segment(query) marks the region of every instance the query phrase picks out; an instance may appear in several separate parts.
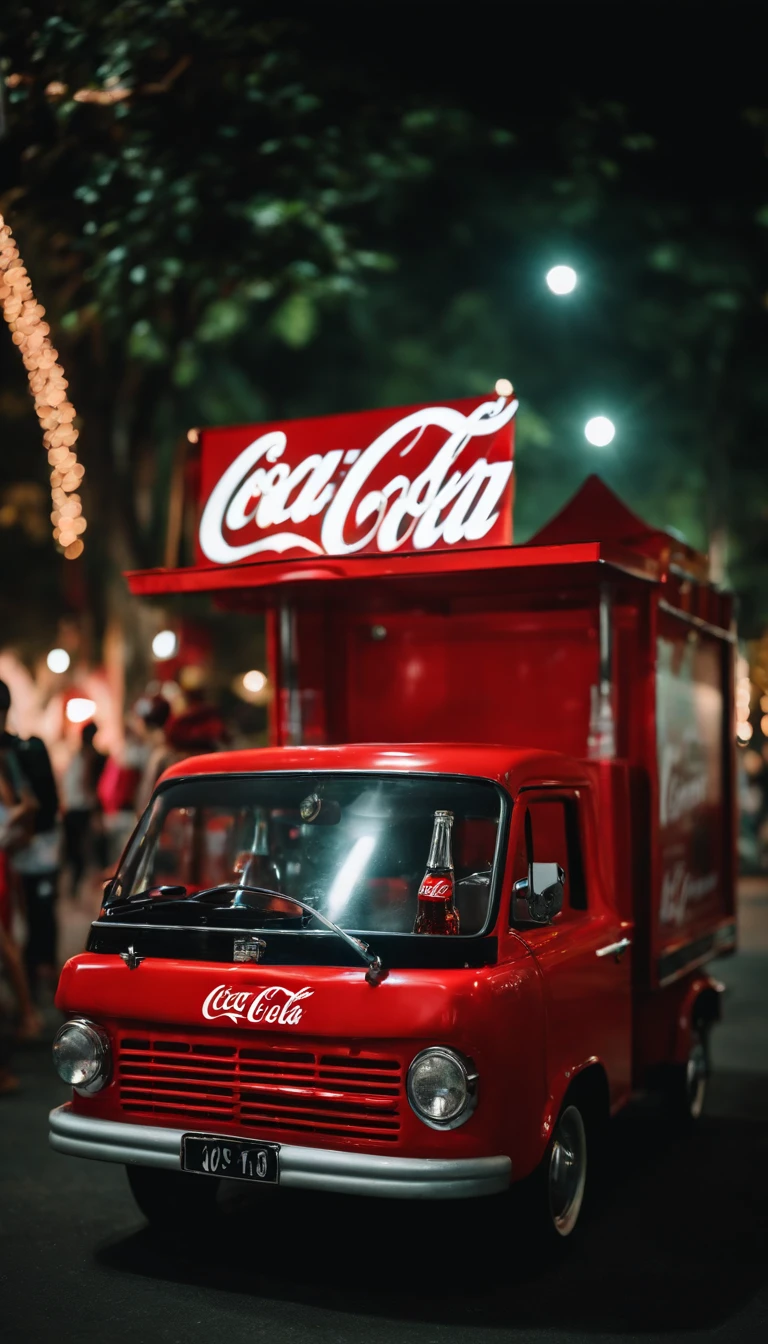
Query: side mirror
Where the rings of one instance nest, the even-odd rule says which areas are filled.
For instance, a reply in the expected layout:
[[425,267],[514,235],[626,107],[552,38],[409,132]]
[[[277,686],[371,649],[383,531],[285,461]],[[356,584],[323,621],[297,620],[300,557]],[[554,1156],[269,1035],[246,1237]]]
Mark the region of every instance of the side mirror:
[[529,868],[529,877],[515,882],[513,889],[513,917],[516,922],[525,922],[543,925],[549,924],[563,907],[565,872],[557,863],[533,862]]

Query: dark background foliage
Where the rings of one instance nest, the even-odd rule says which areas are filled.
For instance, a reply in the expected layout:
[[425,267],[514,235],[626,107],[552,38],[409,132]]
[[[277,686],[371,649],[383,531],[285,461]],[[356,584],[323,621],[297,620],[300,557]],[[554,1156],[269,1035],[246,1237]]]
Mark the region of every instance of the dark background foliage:
[[[263,4],[127,0],[113,7],[75,0],[62,11],[52,4],[16,7],[2,23],[6,131],[0,147],[2,199],[65,362],[80,421],[89,523],[85,561],[67,567],[48,538],[45,460],[11,340],[0,340],[0,409],[6,446],[0,475],[0,562],[16,571],[19,588],[0,597],[5,634],[27,650],[47,642],[61,606],[93,611],[95,641],[110,618],[132,626],[120,571],[163,560],[167,505],[178,445],[190,426],[329,412],[486,392],[500,375],[512,377],[520,398],[516,535],[523,540],[595,469],[645,517],[713,550],[716,567],[740,590],[742,630],[757,636],[768,622],[766,415],[766,104],[758,46],[759,8],[736,5],[713,24],[691,6],[296,5],[287,19]],[[567,300],[553,299],[542,282],[549,265],[565,260],[579,271],[579,287]],[[608,450],[589,448],[581,427],[594,412],[612,416],[618,435]]]

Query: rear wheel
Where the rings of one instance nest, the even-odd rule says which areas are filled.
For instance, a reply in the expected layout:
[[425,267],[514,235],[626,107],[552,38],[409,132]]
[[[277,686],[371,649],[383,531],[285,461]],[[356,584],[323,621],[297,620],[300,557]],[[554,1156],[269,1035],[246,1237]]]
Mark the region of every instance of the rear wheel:
[[193,1235],[215,1216],[219,1181],[213,1177],[128,1165],[126,1170],[131,1191],[141,1212],[154,1229],[178,1235]]
[[670,1119],[679,1126],[688,1129],[695,1127],[704,1110],[710,1073],[709,1041],[707,1024],[699,1023],[692,1028],[688,1055],[684,1062],[671,1067],[666,1080],[665,1098]]

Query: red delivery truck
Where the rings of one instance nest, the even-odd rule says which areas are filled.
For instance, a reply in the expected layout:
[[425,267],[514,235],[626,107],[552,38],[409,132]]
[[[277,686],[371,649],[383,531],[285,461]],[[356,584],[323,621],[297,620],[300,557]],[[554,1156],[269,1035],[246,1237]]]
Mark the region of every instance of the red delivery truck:
[[131,575],[136,595],[208,592],[249,618],[266,612],[270,651],[271,745],[188,758],[167,771],[109,883],[85,950],[64,966],[56,1002],[67,1018],[54,1043],[55,1063],[73,1098],[50,1115],[51,1144],[61,1152],[123,1163],[142,1212],[160,1225],[210,1215],[221,1180],[418,1200],[496,1195],[521,1182],[544,1234],[556,1241],[574,1232],[603,1124],[640,1089],[661,1088],[671,1121],[690,1124],[701,1113],[709,1071],[708,1036],[720,1013],[720,990],[705,963],[735,946],[734,874],[733,631],[731,598],[708,582],[706,560],[674,537],[644,525],[595,477],[526,546],[511,546],[513,398],[498,398],[205,433],[202,438],[198,556],[195,565]]

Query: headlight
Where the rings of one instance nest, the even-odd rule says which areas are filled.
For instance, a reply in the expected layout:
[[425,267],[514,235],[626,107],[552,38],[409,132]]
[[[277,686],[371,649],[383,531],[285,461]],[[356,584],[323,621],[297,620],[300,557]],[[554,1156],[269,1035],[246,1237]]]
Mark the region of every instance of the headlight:
[[449,1047],[429,1047],[416,1056],[409,1068],[407,1080],[407,1094],[411,1107],[424,1123],[436,1129],[453,1129],[464,1123],[470,1116],[476,1103],[477,1089],[477,1074],[471,1062]]
[[101,1027],[83,1019],[73,1019],[62,1026],[56,1035],[53,1046],[53,1058],[55,1067],[62,1080],[76,1089],[79,1093],[90,1094],[100,1090],[108,1083],[111,1066],[111,1053],[109,1039]]

